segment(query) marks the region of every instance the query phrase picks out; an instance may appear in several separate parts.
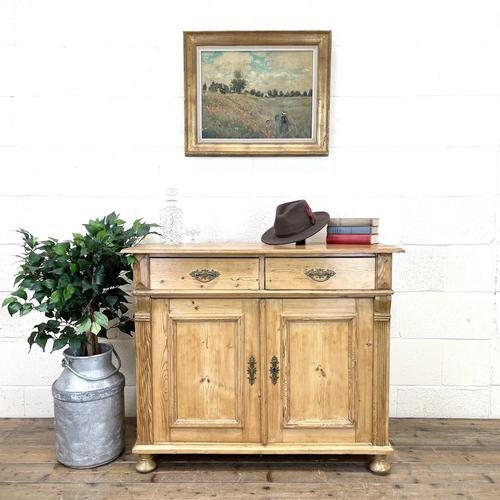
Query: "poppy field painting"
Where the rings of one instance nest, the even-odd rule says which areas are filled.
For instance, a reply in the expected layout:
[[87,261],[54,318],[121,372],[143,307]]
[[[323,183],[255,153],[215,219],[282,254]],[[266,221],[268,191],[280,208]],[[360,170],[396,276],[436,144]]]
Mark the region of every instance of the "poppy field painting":
[[261,156],[328,155],[331,36],[330,31],[200,31],[196,32],[184,32],[185,102],[185,152],[187,156]]
[[281,50],[253,50],[243,49],[221,50],[200,50],[201,77],[200,82],[201,108],[200,133],[201,139],[256,140],[312,140],[314,114],[313,103],[315,76],[315,51],[310,48],[292,50],[285,48]]

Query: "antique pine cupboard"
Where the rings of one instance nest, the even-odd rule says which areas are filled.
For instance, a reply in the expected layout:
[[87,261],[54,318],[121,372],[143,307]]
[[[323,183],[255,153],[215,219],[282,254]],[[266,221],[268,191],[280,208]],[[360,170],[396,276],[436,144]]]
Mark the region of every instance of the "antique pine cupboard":
[[372,472],[383,474],[391,469],[387,456],[393,453],[388,434],[389,334],[392,254],[403,249],[383,245],[357,246],[309,244],[305,246],[278,246],[225,244],[216,246],[184,246],[140,245],[123,251],[135,254],[134,291],[136,309],[137,441],[132,451],[139,456],[137,471],[150,473],[155,467],[154,454],[204,453],[257,454],[355,454],[373,456],[368,466]]

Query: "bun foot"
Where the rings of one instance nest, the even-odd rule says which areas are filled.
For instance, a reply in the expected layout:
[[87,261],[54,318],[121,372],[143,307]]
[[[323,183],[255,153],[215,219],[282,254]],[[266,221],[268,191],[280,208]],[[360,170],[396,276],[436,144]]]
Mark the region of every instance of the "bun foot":
[[391,469],[391,465],[386,456],[376,456],[369,462],[368,466],[369,470],[374,474],[379,475],[388,475]]
[[145,454],[143,455],[139,455],[137,464],[136,465],[136,471],[140,473],[150,473],[156,469],[157,465],[152,455]]

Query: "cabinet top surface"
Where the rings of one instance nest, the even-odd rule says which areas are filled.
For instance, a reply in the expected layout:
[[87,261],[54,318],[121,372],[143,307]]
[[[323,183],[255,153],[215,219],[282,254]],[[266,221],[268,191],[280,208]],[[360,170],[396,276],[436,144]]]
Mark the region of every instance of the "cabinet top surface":
[[403,248],[395,246],[379,244],[371,245],[328,245],[321,243],[308,244],[304,246],[288,245],[279,245],[275,246],[262,244],[238,243],[200,244],[184,245],[142,244],[123,249],[121,253],[146,254],[160,256],[241,256],[295,257],[341,255],[371,255],[385,253],[397,253],[404,252]]

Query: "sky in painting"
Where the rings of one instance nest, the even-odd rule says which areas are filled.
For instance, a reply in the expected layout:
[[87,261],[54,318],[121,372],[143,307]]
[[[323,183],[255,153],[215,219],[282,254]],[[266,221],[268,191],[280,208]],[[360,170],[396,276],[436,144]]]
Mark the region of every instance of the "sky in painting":
[[238,70],[242,72],[242,77],[247,80],[247,90],[254,89],[266,92],[270,89],[276,89],[285,91],[298,90],[302,91],[311,89],[313,80],[313,51],[308,50],[304,51],[295,50],[253,51],[244,50],[240,51],[203,51],[201,52],[202,82],[208,85],[213,81],[229,85],[234,76],[234,72]]

